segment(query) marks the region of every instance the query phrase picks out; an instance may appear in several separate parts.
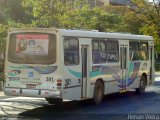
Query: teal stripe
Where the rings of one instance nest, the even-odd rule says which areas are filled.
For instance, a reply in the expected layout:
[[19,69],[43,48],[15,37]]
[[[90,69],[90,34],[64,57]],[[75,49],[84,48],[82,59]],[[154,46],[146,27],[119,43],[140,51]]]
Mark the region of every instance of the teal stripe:
[[129,73],[132,73],[134,68],[134,63],[130,63],[129,69]]
[[77,72],[70,69],[68,69],[70,73],[76,77],[81,78],[82,77],[82,73],[81,72]]
[[11,68],[18,69],[23,69],[32,68],[34,67],[26,66],[17,66],[19,67],[15,66],[8,66]]
[[103,75],[104,74],[100,71],[95,71],[97,72],[90,72],[90,77],[94,77],[99,75]]

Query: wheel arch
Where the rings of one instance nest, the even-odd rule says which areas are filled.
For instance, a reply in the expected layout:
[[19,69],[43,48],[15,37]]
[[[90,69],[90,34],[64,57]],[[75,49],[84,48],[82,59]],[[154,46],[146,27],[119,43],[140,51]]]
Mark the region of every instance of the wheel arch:
[[143,94],[145,92],[145,88],[147,84],[147,74],[146,73],[142,73],[139,84],[139,86],[140,87],[136,88],[136,93],[139,94]]
[[93,103],[96,104],[100,104],[102,101],[104,96],[105,88],[103,79],[100,79],[100,78],[96,80],[94,85],[93,98]]
[[147,80],[147,74],[145,72],[141,74],[143,75],[140,77],[144,76],[146,81],[145,80],[146,84],[146,86],[148,81]]
[[98,78],[95,82],[95,85],[97,81],[101,81],[102,84],[104,88],[104,92],[105,90],[105,84],[103,79],[102,78]]

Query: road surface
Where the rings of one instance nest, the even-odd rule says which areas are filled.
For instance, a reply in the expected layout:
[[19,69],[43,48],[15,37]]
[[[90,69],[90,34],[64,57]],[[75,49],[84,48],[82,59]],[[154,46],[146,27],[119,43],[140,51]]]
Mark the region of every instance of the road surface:
[[111,119],[114,120],[123,120],[128,119],[132,120],[137,119],[146,119],[151,120],[151,118],[154,119],[160,120],[160,74],[155,74],[156,78],[155,81],[155,85],[146,88],[146,93],[142,95],[136,95],[134,91],[129,92],[121,94],[118,93],[110,95],[105,96],[104,100],[103,100],[102,104],[98,105],[95,105],[88,103],[90,101],[66,101],[61,105],[51,105],[46,102],[45,99],[39,98],[20,97],[0,96],[0,120],[6,120],[9,118],[13,120],[26,119],[32,119],[36,120],[43,119],[67,120],[100,120],[98,119],[105,120]]

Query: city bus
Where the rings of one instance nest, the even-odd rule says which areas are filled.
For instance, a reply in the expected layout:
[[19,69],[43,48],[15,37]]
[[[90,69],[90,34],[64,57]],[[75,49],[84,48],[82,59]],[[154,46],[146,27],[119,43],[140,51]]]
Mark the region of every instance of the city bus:
[[73,100],[80,100],[91,99],[95,104],[99,104],[102,102],[104,95],[118,92],[123,93],[134,89],[136,93],[143,94],[147,85],[153,85],[154,81],[154,44],[152,36],[139,35],[135,35],[127,33],[115,33],[99,32],[95,30],[73,30],[50,28],[29,28],[19,29],[11,29],[8,34],[5,59],[5,83],[4,94],[12,96],[16,96],[37,97],[44,98],[51,104],[61,103],[64,99]]

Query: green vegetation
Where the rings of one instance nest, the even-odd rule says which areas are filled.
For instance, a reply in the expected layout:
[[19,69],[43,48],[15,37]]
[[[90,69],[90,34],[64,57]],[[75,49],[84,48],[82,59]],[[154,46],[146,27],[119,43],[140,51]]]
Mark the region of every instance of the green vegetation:
[[67,0],[67,2],[64,0],[1,0],[0,3],[0,53],[4,53],[7,34],[8,28],[31,27],[53,27],[71,29],[95,29],[100,31],[111,32],[127,32],[135,34],[142,34],[154,36],[155,40],[156,51],[160,51],[160,4],[153,3],[153,4],[145,2],[145,0],[133,0],[129,6],[109,6],[97,7],[92,9],[86,4],[85,0]]
[[[134,16],[132,17],[135,21],[137,18],[137,23],[138,23],[136,27],[138,27],[139,31],[139,33],[140,33],[153,36],[155,40],[155,47],[156,51],[160,51],[160,43],[159,45],[160,37],[160,3],[156,2],[156,0],[153,0],[153,3],[152,4],[147,2],[144,1],[146,0],[132,0],[132,4],[130,5],[133,7],[129,7],[130,12],[128,12],[127,18],[131,17],[130,15],[134,14]],[[133,23],[132,21],[131,24]]]

